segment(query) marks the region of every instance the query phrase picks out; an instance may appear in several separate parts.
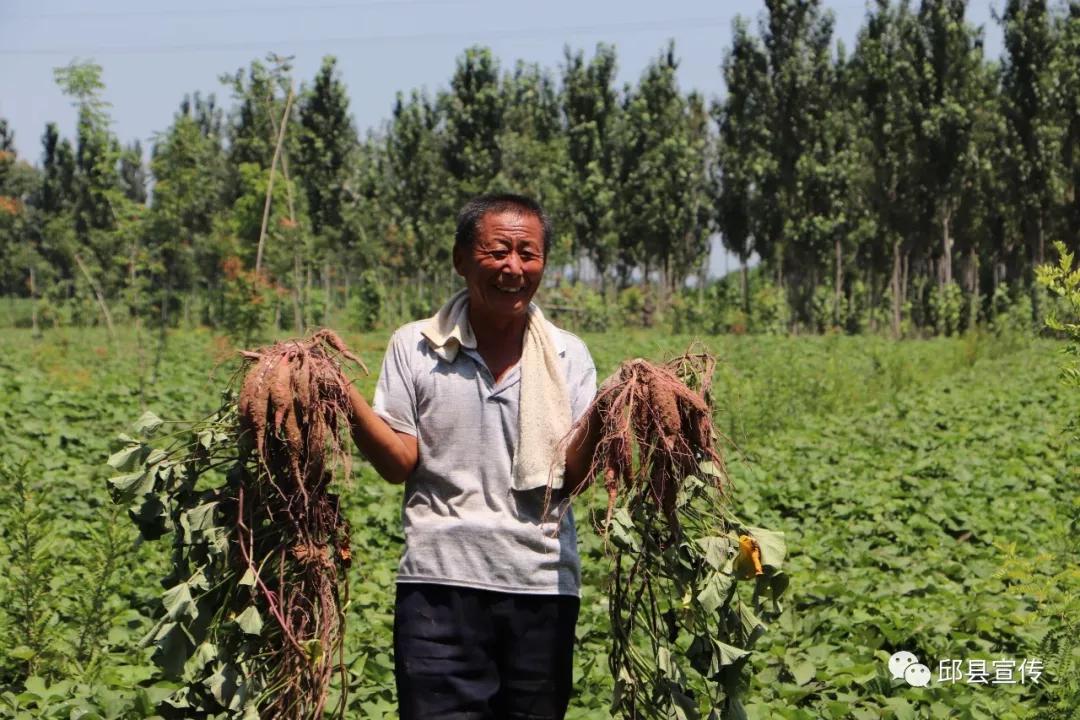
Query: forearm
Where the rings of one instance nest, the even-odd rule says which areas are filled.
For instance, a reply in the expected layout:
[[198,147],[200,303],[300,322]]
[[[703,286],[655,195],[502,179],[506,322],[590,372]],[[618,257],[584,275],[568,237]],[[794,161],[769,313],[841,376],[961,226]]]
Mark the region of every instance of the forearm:
[[584,490],[593,479],[589,471],[592,464],[596,449],[601,437],[601,423],[598,409],[594,408],[588,416],[587,421],[580,424],[568,443],[565,460],[564,490],[570,497]]
[[349,395],[351,407],[350,425],[353,439],[360,451],[384,479],[395,484],[403,483],[415,467],[418,457],[416,439],[396,432],[382,419],[378,416],[356,388],[350,384]]

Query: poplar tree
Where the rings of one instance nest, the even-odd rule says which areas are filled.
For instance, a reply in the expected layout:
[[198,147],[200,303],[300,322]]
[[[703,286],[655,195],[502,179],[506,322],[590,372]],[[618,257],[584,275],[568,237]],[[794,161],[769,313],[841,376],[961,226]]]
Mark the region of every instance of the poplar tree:
[[965,22],[966,0],[923,0],[918,13],[918,30],[914,47],[914,64],[917,75],[914,127],[916,147],[920,158],[918,178],[925,193],[926,210],[930,214],[937,242],[928,237],[922,249],[925,257],[933,261],[939,285],[943,288],[953,281],[953,246],[955,241],[954,224],[964,186],[971,176],[973,156],[972,140],[977,104],[980,98],[978,75],[982,62],[982,35]]
[[567,46],[564,52],[564,63],[562,71],[562,110],[566,125],[566,138],[570,188],[566,197],[567,214],[573,231],[573,249],[575,256],[585,255],[599,276],[603,288],[616,255],[618,239],[616,228],[616,176],[618,152],[615,134],[620,108],[614,82],[616,70],[616,54],[613,47],[601,44],[587,63],[583,51],[572,52]]
[[499,138],[503,125],[505,107],[499,81],[499,66],[489,48],[475,46],[466,50],[459,60],[448,91],[440,95],[439,102],[445,125],[442,147],[443,160],[454,183],[457,207],[473,196],[493,189],[493,184],[502,166]]
[[339,233],[343,228],[345,189],[357,143],[357,134],[349,113],[349,102],[346,89],[337,72],[336,58],[328,55],[323,61],[312,88],[301,98],[299,114],[300,127],[297,175],[306,195],[312,230],[317,236]]
[[1070,0],[1062,15],[1055,24],[1057,41],[1054,57],[1054,76],[1059,93],[1058,97],[1061,126],[1061,168],[1063,181],[1059,196],[1062,215],[1059,232],[1073,248],[1080,247],[1080,1]]
[[753,253],[761,249],[756,245],[765,232],[764,218],[767,211],[765,193],[766,178],[775,173],[769,152],[770,128],[763,120],[770,106],[768,79],[768,61],[759,41],[750,32],[746,21],[739,17],[733,22],[732,43],[721,66],[727,95],[712,105],[712,114],[718,127],[716,178],[713,190],[716,223],[724,246],[739,259],[743,311],[749,313],[748,262]]
[[859,34],[853,59],[852,83],[864,109],[860,132],[867,138],[866,155],[870,173],[863,191],[875,221],[875,231],[862,250],[862,259],[880,272],[888,273],[892,331],[895,337],[900,334],[903,308],[907,292],[909,259],[913,246],[912,227],[917,225],[922,198],[917,192],[915,177],[917,158],[914,151],[915,127],[918,117],[915,107],[917,74],[914,55],[915,19],[906,0],[894,6],[887,0],[878,0]]
[[623,268],[641,264],[647,282],[651,269],[660,269],[665,294],[680,286],[698,259],[708,250],[708,229],[704,226],[706,195],[706,161],[708,153],[704,107],[699,95],[685,97],[680,93],[675,76],[678,64],[672,42],[644,71],[640,83],[626,94],[622,144],[620,210],[619,228]]
[[1005,55],[1001,75],[1002,110],[1007,131],[1004,171],[1006,178],[1006,197],[1014,204],[1028,258],[1035,265],[1042,264],[1045,258],[1046,234],[1052,225],[1051,213],[1060,193],[1058,189],[1061,130],[1056,118],[1058,102],[1053,71],[1055,51],[1051,21],[1045,0],[1007,0],[1001,19],[1004,39]]
[[[503,124],[498,139],[501,166],[493,186],[527,194],[540,201],[552,219],[560,236],[565,226],[565,194],[567,190],[567,142],[561,121],[558,91],[551,73],[538,65],[518,62],[512,74],[507,74],[502,81]],[[568,260],[561,243],[556,243],[548,260],[552,266],[560,267]]]

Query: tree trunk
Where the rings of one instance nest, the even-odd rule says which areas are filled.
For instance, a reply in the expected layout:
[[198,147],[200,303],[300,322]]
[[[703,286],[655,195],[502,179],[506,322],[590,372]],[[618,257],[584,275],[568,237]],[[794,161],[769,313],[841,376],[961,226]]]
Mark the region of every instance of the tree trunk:
[[333,313],[334,305],[332,294],[332,287],[330,277],[330,264],[328,258],[324,260],[323,273],[324,311],[323,324],[329,326],[332,324],[331,319]]
[[840,237],[836,236],[834,245],[835,255],[834,305],[833,320],[834,326],[838,327],[840,324],[840,311],[842,283],[842,247]]
[[892,246],[893,264],[891,281],[892,285],[892,332],[894,338],[900,339],[902,316],[902,277],[901,240],[897,237],[893,242]]
[[749,316],[750,310],[748,267],[746,258],[740,257],[740,266],[742,302],[743,311]]
[[968,269],[967,267],[968,275],[969,308],[968,329],[974,329],[977,323],[979,306],[979,261],[978,254],[973,246],[969,250]]
[[[902,255],[902,268],[901,285],[900,289],[901,293],[901,304],[902,306],[907,303],[908,297],[910,262],[910,253],[904,252]],[[898,248],[900,241],[898,239]]]
[[[287,96],[281,124],[277,129],[277,137],[268,180],[256,257],[255,272],[258,276],[261,270],[262,258],[266,235],[267,226],[269,218],[273,184],[277,164],[281,151],[293,98],[292,88],[290,87]],[[273,117],[271,112],[271,122],[273,122]]]
[[951,228],[952,210],[951,205],[947,203],[943,211],[942,222],[942,254],[940,272],[940,278],[942,287],[951,283],[953,279],[952,274],[952,252],[953,240],[951,234]]
[[[302,308],[310,307],[311,297],[311,292],[313,285],[313,269],[311,263],[306,263],[306,273],[304,291],[302,298]],[[305,319],[305,326],[306,324],[306,317]]]
[[90,274],[86,266],[80,257],[77,253],[73,256],[77,264],[91,288],[94,294],[102,314],[111,340],[115,347],[117,342],[115,331],[110,312],[106,303],[102,289]]
[[348,311],[350,298],[351,282],[351,274],[346,264],[342,263],[343,271],[343,282],[344,290],[343,307],[346,311],[346,317],[348,317]]
[[29,285],[31,301],[32,327],[32,337],[39,339],[42,335],[39,325],[35,276],[35,270],[32,264],[29,268]]
[[299,253],[294,251],[294,262],[293,295],[294,323],[295,329],[298,334],[304,334],[304,316],[301,295],[302,272]]
[[1043,265],[1045,256],[1045,239],[1043,213],[1038,214],[1036,230],[1037,238],[1035,265]]
[[877,332],[877,319],[874,310],[878,304],[878,290],[871,267],[867,267],[865,283],[868,289],[870,300],[868,304],[869,321],[868,326],[871,332]]

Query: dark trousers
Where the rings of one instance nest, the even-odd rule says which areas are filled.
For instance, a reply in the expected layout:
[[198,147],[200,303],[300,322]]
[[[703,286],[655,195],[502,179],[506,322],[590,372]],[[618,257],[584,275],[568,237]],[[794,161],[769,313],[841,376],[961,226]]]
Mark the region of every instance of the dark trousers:
[[398,583],[394,627],[395,668],[401,720],[562,720],[567,707],[571,688],[574,633],[580,604],[577,597],[553,595],[522,595],[431,584]]

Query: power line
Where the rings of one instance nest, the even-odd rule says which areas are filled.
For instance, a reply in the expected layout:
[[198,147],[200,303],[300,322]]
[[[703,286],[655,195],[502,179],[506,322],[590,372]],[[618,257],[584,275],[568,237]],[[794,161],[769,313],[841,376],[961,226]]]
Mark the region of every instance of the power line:
[[371,8],[394,7],[409,7],[419,5],[462,5],[466,0],[369,0],[365,2],[351,3],[331,3],[289,4],[264,6],[203,8],[187,8],[98,12],[42,13],[9,16],[4,20],[35,20],[39,19],[60,20],[117,19],[133,17],[156,17],[201,16],[273,13],[280,13],[297,11],[334,10],[362,10]]
[[515,39],[588,33],[613,33],[650,31],[695,30],[729,25],[732,17],[718,18],[714,17],[665,21],[640,21],[586,25],[533,28],[499,29],[495,28],[468,33],[452,32],[385,34],[268,41],[245,41],[229,43],[187,43],[167,45],[138,45],[54,48],[0,49],[0,56],[31,55],[92,56],[126,54],[158,54],[208,52],[224,50],[264,50],[268,48],[283,49],[300,45],[325,45],[343,43],[367,43],[378,44],[421,41],[454,40],[475,40],[482,37],[496,36],[500,39]]

